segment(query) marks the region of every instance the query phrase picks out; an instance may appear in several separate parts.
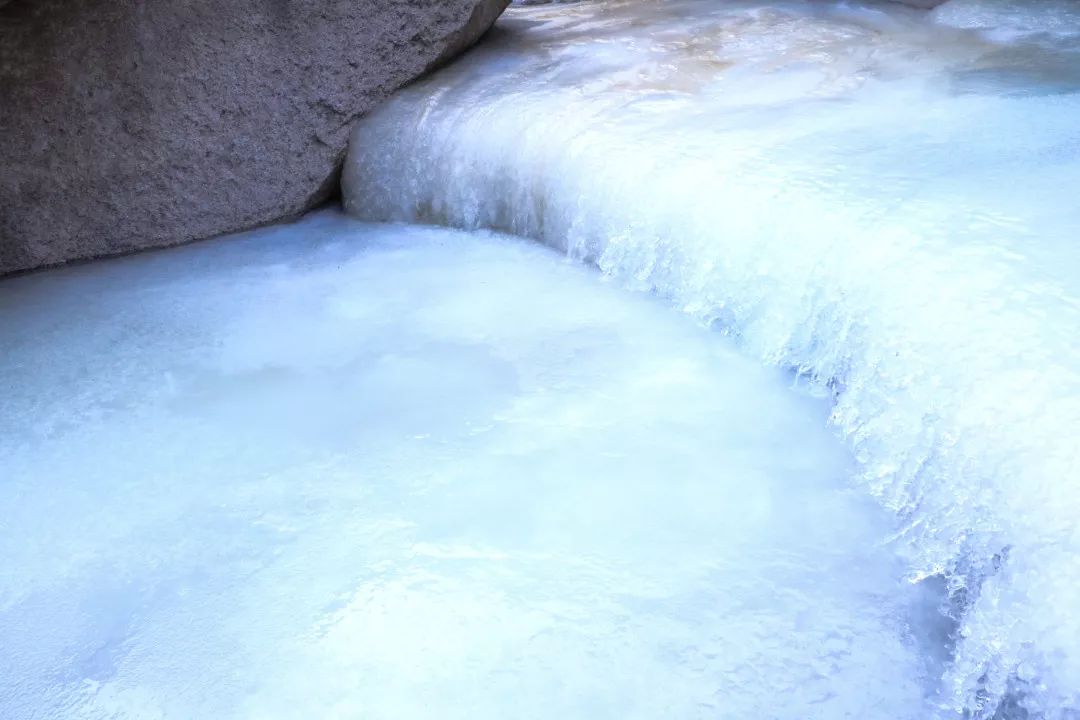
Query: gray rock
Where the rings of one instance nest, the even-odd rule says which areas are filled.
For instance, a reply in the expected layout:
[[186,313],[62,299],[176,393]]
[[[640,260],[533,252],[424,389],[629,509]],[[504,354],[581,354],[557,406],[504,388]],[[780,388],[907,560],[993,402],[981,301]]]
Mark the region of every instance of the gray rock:
[[73,260],[176,244],[280,220],[303,212],[334,193],[351,121],[412,79],[467,47],[491,25],[508,0],[0,0],[0,274]]

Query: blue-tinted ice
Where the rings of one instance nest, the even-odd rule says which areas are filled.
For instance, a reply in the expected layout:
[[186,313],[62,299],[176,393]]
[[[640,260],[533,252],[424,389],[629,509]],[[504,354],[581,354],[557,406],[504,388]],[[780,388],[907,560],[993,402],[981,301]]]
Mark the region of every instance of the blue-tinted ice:
[[935,712],[946,718],[1080,718],[1080,176],[1080,4],[1072,0],[950,0],[929,14],[890,3],[765,0],[612,0],[511,9],[487,44],[429,80],[416,84],[356,126],[345,174],[345,205],[362,218],[434,221],[462,227],[493,227],[536,238],[596,265],[620,283],[652,291],[735,338],[750,356],[803,373],[835,401],[831,420],[858,458],[856,485],[892,512],[911,578],[947,578],[953,613],[960,621],[956,651],[940,679]]
[[869,498],[848,488],[852,460],[826,427],[826,404],[792,390],[790,377],[736,355],[725,339],[645,296],[626,293],[546,249],[511,238],[434,229],[365,225],[325,212],[301,222],[215,243],[22,277],[0,284],[4,411],[0,421],[0,648],[0,717],[8,719],[538,718],[921,718],[946,648],[934,593],[904,580],[904,567],[886,542],[893,523]]

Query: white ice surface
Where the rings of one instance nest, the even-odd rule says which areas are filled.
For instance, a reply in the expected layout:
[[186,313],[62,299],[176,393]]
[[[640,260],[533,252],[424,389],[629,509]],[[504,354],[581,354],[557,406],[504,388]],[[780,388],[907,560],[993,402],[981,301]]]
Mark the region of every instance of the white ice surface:
[[1080,75],[1080,14],[1076,1],[952,0],[929,14],[890,3],[678,0],[609,1],[510,9],[486,44],[435,77],[412,86],[357,125],[344,177],[346,206],[360,217],[498,228],[538,239],[596,265],[623,284],[651,291],[736,338],[747,354],[805,374],[835,398],[832,421],[859,460],[857,484],[895,514],[911,577],[948,576],[956,612],[963,615],[957,652],[941,679],[938,711],[944,717],[1077,717],[1080,712]]
[[920,720],[946,647],[932,591],[906,582],[902,563],[886,541],[894,522],[867,497],[848,488],[853,461],[826,427],[827,404],[792,390],[790,377],[735,354],[727,340],[645,296],[627,293],[538,245],[506,237],[410,227],[365,225],[326,211],[294,224],[196,246],[21,277],[0,283],[0,377],[4,389],[0,431],[0,716],[6,720],[282,719],[729,718],[880,718]]

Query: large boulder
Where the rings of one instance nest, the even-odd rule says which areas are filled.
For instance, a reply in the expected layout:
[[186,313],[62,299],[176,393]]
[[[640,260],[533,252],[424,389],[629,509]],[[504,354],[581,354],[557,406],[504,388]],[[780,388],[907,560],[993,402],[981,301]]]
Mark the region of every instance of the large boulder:
[[73,260],[181,243],[291,217],[326,199],[334,190],[352,119],[365,112],[397,88],[469,46],[494,22],[508,0],[0,0],[0,274]]

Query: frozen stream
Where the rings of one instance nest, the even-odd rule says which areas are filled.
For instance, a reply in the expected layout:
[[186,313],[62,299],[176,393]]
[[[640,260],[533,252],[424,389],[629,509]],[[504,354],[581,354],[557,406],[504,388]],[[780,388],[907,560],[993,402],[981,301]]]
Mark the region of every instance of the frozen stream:
[[0,282],[0,373],[5,394],[0,429],[0,648],[0,716],[6,720],[52,719],[557,718],[879,718],[923,720],[947,647],[932,585],[911,585],[887,539],[895,524],[867,495],[849,489],[853,461],[826,426],[827,404],[792,389],[792,378],[736,354],[726,339],[646,296],[625,292],[543,247],[506,236],[359,223],[324,211],[301,222],[214,243],[37,274]]
[[0,280],[0,719],[5,720],[347,720],[368,719],[1077,720],[1080,705],[1080,1],[951,0],[930,13],[890,4],[786,0],[593,0],[509,10],[485,44],[442,72],[411,86],[357,125],[344,177],[345,208],[359,218],[441,224],[467,229],[365,224],[332,211],[217,243]]
[[[1080,711],[1080,3],[1075,0],[951,0],[929,13],[890,3],[777,0],[599,0],[510,9],[486,44],[441,73],[410,87],[357,125],[344,179],[346,207],[360,217],[495,228],[532,237],[596,266],[621,284],[653,292],[735,339],[744,352],[771,366],[792,368],[834,399],[830,421],[858,459],[853,483],[896,518],[898,547],[911,578],[946,578],[958,627],[955,652],[940,675],[932,718],[1078,718]],[[884,710],[857,717],[895,718]]]

